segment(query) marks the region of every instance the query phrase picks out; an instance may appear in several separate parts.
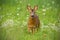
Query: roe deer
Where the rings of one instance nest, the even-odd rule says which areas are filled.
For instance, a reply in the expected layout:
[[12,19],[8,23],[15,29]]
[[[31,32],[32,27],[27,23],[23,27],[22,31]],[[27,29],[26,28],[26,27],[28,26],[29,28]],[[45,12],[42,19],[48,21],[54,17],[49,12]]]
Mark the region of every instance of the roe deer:
[[36,6],[33,7],[35,8],[30,8],[32,7],[28,5],[27,8],[30,13],[28,21],[28,31],[30,32],[31,30],[32,33],[36,32],[34,31],[39,29],[37,28],[41,28],[39,27],[40,25],[40,21],[38,17],[35,13],[35,12],[38,8],[37,4]]

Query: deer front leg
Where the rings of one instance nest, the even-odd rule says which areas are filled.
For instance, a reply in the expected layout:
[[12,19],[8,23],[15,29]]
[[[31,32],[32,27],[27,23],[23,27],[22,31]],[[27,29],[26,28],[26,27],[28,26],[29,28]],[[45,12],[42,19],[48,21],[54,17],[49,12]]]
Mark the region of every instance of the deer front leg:
[[32,33],[33,35],[36,29],[34,26],[32,29]]
[[28,26],[28,32],[30,32],[30,28]]

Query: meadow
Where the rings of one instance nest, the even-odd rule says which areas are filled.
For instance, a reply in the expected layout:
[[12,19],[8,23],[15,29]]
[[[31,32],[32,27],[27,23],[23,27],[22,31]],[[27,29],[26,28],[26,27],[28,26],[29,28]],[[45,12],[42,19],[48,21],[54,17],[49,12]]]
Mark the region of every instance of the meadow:
[[[0,40],[59,40],[60,38],[60,13],[59,15],[60,11],[60,4],[59,0],[0,0]],[[38,5],[38,11],[37,9],[36,13],[39,17],[40,21],[41,24],[39,25],[41,25],[39,31],[33,34],[29,33],[28,32],[27,28],[27,24],[29,16],[29,12],[27,10],[27,5],[31,5],[33,9],[34,5]]]

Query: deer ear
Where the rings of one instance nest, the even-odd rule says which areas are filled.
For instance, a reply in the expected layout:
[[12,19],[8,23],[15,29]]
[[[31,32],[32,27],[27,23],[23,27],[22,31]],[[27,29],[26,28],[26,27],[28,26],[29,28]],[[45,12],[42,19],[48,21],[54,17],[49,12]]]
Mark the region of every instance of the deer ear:
[[31,7],[32,6],[28,5],[27,6],[28,11],[32,12],[31,11]]
[[36,4],[34,7],[35,12],[38,8],[38,6]]

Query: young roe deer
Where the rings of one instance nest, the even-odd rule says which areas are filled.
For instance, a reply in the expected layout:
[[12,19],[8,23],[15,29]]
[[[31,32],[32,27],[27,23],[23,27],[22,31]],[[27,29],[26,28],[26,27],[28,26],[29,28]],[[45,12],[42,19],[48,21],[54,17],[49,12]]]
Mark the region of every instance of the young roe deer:
[[35,13],[37,12],[35,12],[38,8],[37,4],[36,6],[33,7],[35,8],[30,8],[32,7],[28,5],[27,8],[30,13],[28,23],[28,31],[34,33],[36,29],[37,31],[39,27],[40,29],[39,25],[40,27],[40,21],[37,15]]

